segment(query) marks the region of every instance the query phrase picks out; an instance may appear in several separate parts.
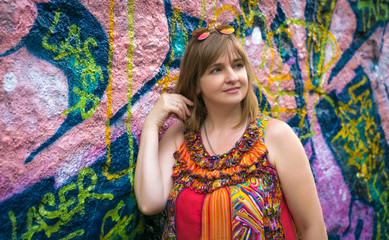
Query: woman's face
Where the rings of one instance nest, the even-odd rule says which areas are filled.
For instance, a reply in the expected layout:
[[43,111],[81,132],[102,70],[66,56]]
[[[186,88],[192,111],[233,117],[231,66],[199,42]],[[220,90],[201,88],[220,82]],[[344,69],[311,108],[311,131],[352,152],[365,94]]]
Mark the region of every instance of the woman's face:
[[206,69],[205,73],[200,77],[197,90],[197,94],[201,94],[205,104],[209,107],[212,106],[219,107],[230,105],[240,104],[242,100],[246,97],[248,90],[248,78],[243,59],[236,53],[230,54],[229,55],[227,50],[226,53],[222,55]]

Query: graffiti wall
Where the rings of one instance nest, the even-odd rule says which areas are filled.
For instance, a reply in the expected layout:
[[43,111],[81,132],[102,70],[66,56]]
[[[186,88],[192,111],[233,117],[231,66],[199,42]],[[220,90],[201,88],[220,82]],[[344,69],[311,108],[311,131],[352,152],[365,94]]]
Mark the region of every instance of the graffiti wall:
[[[162,93],[171,92],[178,77],[180,60],[192,31],[213,21],[234,26],[238,37],[248,54],[256,74],[258,106],[263,113],[288,122],[293,128],[305,147],[315,178],[328,233],[330,239],[389,239],[389,213],[388,209],[389,167],[389,2],[385,0],[270,0],[187,0],[124,1],[120,0],[1,0],[0,8],[0,239],[159,239],[158,223],[164,216],[145,217],[138,211],[133,189],[139,139],[144,118]],[[172,117],[165,126],[174,122]]]

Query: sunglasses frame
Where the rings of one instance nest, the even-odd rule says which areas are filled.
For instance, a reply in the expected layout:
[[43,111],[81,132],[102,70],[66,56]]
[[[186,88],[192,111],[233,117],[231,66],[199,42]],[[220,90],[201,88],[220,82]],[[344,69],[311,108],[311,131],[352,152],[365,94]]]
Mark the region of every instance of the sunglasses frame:
[[226,34],[226,35],[234,33],[235,31],[234,27],[233,27],[229,25],[219,25],[215,26],[208,26],[207,28],[203,28],[195,29],[190,35],[198,40],[205,40],[210,35],[210,31],[209,30],[213,28],[217,30],[217,32],[221,33],[222,34]]

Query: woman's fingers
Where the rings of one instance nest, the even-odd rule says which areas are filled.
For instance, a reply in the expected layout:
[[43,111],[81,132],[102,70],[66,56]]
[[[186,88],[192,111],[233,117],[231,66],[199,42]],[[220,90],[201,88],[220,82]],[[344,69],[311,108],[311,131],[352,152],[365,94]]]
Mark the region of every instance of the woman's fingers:
[[185,114],[188,118],[191,114],[190,110],[189,110],[188,106],[192,106],[194,105],[192,101],[181,95],[180,95],[182,100],[184,104],[183,105],[185,113]]
[[193,106],[193,102],[185,97],[179,94],[163,94],[156,104],[155,105],[152,111],[152,113],[150,113],[151,117],[157,120],[159,124],[163,124],[163,122],[167,119],[170,114],[174,114],[175,115],[180,119],[184,121],[191,115],[191,113],[188,107],[189,104],[189,106]]
[[193,106],[193,102],[187,98],[181,95],[180,95],[185,104],[188,105]]
[[181,95],[180,94],[182,101],[183,102],[179,102],[179,106],[183,111],[183,112],[185,119],[191,115],[191,111],[190,111],[188,106],[192,106],[194,105],[192,101]]
[[177,117],[184,121],[185,121],[188,116],[188,111],[190,117],[190,113],[186,105],[186,104],[180,102],[176,102],[175,105],[175,109],[174,113],[175,113]]

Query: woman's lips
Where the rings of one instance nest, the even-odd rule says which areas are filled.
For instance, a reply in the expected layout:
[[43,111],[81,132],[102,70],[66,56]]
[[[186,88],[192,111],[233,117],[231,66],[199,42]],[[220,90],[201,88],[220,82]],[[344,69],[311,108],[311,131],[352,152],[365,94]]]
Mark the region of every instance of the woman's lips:
[[224,91],[225,93],[230,94],[234,94],[238,92],[239,92],[240,87],[232,87],[234,88],[230,88]]

